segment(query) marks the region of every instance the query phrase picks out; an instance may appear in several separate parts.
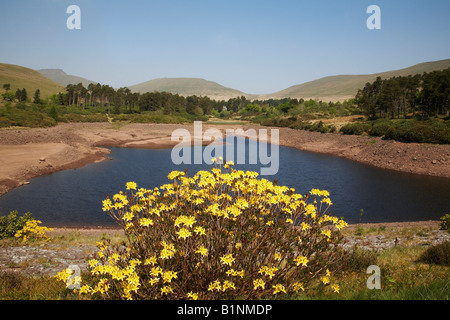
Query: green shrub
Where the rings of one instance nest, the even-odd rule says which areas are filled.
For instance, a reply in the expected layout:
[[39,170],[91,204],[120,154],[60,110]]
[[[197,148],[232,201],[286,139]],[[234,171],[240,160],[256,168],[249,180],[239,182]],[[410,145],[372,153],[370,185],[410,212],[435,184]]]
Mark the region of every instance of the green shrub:
[[376,252],[357,248],[354,248],[350,250],[346,250],[340,249],[337,254],[340,255],[339,261],[337,265],[332,268],[338,271],[346,271],[355,272],[366,271],[367,267],[371,265],[377,265],[377,261],[378,257]]
[[15,125],[15,122],[6,117],[0,116],[0,128],[3,127],[9,127]]
[[444,122],[437,120],[420,121],[414,120],[412,121],[403,121],[390,128],[386,131],[385,138],[405,142],[427,143],[442,144],[450,144],[450,129],[449,122]]
[[340,132],[347,135],[361,135],[369,132],[371,128],[370,124],[366,123],[355,123],[351,124],[347,124],[340,129]]
[[107,122],[108,118],[106,114],[88,114],[86,115],[73,113],[69,113],[58,117],[58,120],[62,122],[80,122],[84,123],[103,122]]
[[386,120],[376,120],[373,124],[371,129],[369,133],[372,136],[382,137],[385,136],[386,132],[392,127],[392,123],[390,121]]
[[16,233],[24,228],[27,222],[33,220],[30,212],[25,213],[22,217],[18,217],[18,211],[12,211],[8,216],[4,216],[0,217],[0,239],[10,238],[14,237]]
[[450,241],[446,242],[432,246],[425,251],[418,260],[422,262],[430,264],[434,264],[450,266]]
[[448,230],[446,231],[450,232],[450,214],[447,214],[440,218],[441,222],[440,223],[440,229],[443,230]]

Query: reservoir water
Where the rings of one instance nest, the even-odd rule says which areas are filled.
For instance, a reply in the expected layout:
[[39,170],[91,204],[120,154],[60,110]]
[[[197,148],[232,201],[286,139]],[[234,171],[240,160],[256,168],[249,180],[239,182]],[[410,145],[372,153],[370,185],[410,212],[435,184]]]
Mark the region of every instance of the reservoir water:
[[[313,188],[325,189],[330,192],[333,205],[331,211],[333,215],[344,218],[348,223],[359,223],[360,209],[364,212],[361,222],[392,222],[436,220],[450,211],[450,179],[409,174],[376,168],[337,157],[300,151],[296,149],[279,146],[279,172],[274,176],[264,176],[270,180],[278,179],[278,184],[296,188],[296,192],[304,194]],[[210,165],[174,165],[171,159],[171,149],[156,150],[127,148],[111,148],[111,161],[87,165],[81,168],[64,171],[32,179],[30,184],[13,190],[0,198],[0,216],[7,215],[10,211],[17,210],[21,215],[29,211],[47,227],[112,227],[117,226],[108,215],[101,210],[102,202],[107,195],[112,195],[124,189],[127,181],[135,181],[139,187],[152,188],[169,182],[167,176],[170,171],[188,169],[188,175],[192,176],[200,169],[209,170]],[[235,165],[236,169],[260,171],[259,165]]]

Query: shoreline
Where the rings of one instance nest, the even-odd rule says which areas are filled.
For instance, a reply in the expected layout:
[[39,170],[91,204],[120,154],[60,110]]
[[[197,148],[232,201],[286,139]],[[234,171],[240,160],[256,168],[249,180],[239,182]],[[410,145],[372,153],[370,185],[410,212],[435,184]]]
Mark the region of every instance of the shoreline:
[[[109,147],[143,148],[154,149],[172,148],[180,142],[171,140],[171,133],[177,129],[185,129],[193,135],[193,125],[161,124],[137,124],[115,125],[107,123],[70,123],[60,124],[51,128],[40,128],[32,129],[16,128],[0,130],[0,197],[13,189],[29,183],[29,179],[59,171],[79,168],[91,163],[98,163],[108,159]],[[329,133],[325,134],[287,128],[265,127],[258,125],[210,125],[203,123],[203,132],[209,128],[217,128],[224,133],[226,129],[254,129],[279,130],[279,145],[309,152],[335,156],[383,169],[393,170],[407,173],[446,178],[450,178],[450,145],[440,145],[405,143],[364,136],[354,136]],[[210,141],[203,141],[205,146]]]

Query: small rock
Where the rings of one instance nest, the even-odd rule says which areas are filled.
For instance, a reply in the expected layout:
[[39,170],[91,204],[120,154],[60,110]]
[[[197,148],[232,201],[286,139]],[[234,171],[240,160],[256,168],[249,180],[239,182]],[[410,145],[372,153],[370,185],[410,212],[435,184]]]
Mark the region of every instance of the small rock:
[[42,157],[38,160],[42,162],[46,161],[47,160],[43,157]]
[[436,160],[432,160],[432,164],[437,164],[439,162]]

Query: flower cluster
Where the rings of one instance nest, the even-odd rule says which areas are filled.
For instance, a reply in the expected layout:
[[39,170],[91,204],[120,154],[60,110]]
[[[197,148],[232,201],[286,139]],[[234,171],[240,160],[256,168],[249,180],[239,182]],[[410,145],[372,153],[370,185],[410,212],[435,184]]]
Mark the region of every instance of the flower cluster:
[[92,284],[83,284],[79,293],[97,294],[104,298],[145,299],[257,299],[307,291],[309,286],[319,282],[338,291],[338,285],[332,283],[327,267],[333,263],[335,246],[340,238],[340,230],[347,225],[343,220],[332,216],[328,211],[332,204],[327,191],[314,189],[308,194],[301,195],[292,188],[280,186],[266,179],[258,179],[257,172],[234,170],[232,162],[227,162],[222,166],[217,164],[209,171],[201,170],[192,177],[181,171],[173,171],[167,176],[172,183],[151,189],[139,188],[133,181],[126,184],[127,193],[121,192],[103,201],[103,209],[122,226],[127,237],[127,245],[119,247],[104,243],[99,245],[98,259],[89,261]]
[[22,238],[22,241],[25,242],[32,239],[40,239],[47,240],[49,239],[47,235],[46,234],[47,231],[52,231],[53,229],[52,228],[48,228],[40,225],[42,222],[39,220],[32,219],[27,221],[24,227],[20,230],[16,232],[15,237],[18,238]]

